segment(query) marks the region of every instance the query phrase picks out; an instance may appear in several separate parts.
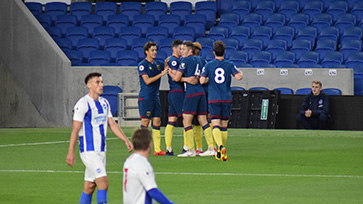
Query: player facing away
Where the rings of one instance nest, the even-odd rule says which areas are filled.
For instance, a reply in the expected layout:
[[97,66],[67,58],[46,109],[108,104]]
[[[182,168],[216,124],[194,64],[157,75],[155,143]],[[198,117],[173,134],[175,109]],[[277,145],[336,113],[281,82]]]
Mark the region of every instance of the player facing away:
[[[205,93],[203,88],[201,84],[191,84],[187,82],[185,85],[185,98],[183,104],[183,124],[188,145],[189,150],[188,151],[178,155],[178,157],[192,157],[196,156],[194,144],[194,134],[192,126],[192,122],[194,115],[197,115],[199,122],[202,126],[206,137],[212,137],[212,132],[207,120],[207,103],[205,97]],[[183,58],[176,74],[172,75],[173,81],[180,81],[182,77],[199,77],[200,71],[197,60],[193,55],[194,44],[190,41],[185,41],[182,46],[182,54]]]
[[231,82],[232,74],[237,80],[241,80],[243,77],[243,73],[238,70],[232,62],[224,59],[225,50],[225,46],[222,41],[216,41],[213,45],[213,52],[215,56],[215,59],[207,63],[203,69],[201,74],[200,83],[204,84],[209,81],[208,90],[208,102],[210,114],[211,119],[213,127],[213,135],[218,147],[215,157],[218,160],[227,161],[228,159],[225,146],[227,138],[228,133],[227,132],[228,123],[230,116],[232,100],[231,87]]
[[163,156],[166,154],[165,151],[160,149],[160,144],[161,140],[160,131],[161,119],[160,121],[161,111],[161,106],[159,96],[160,78],[167,73],[167,69],[164,69],[164,63],[154,61],[157,53],[157,46],[155,42],[147,42],[144,46],[144,54],[147,57],[138,64],[138,69],[140,85],[140,89],[138,98],[138,102],[139,112],[141,120],[141,128],[147,128],[151,119],[152,121],[152,133],[154,145],[154,155],[156,156],[160,155]]
[[113,119],[110,108],[109,102],[104,98],[99,96],[103,93],[103,81],[100,73],[93,72],[87,75],[85,79],[85,83],[89,90],[89,93],[80,99],[79,99],[74,108],[73,126],[70,138],[69,150],[66,159],[66,163],[72,168],[76,161],[74,152],[76,143],[79,137],[80,157],[85,166],[84,187],[79,203],[82,204],[91,204],[93,193],[97,185],[97,203],[100,204],[107,203],[107,198],[108,182],[106,170],[106,139],[108,126],[114,134],[123,141],[127,147],[129,152],[134,148],[123,132]]
[[123,204],[138,204],[153,203],[153,199],[154,200],[161,204],[171,204],[172,202],[159,190],[155,180],[155,176],[151,165],[148,160],[148,157],[152,149],[152,134],[150,130],[146,129],[138,129],[133,133],[132,138],[132,142],[136,151],[125,160],[123,167]]

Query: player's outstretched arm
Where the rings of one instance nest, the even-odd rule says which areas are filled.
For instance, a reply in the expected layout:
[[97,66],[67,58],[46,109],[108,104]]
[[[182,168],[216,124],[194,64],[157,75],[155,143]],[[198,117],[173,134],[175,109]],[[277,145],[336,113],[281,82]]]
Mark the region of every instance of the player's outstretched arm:
[[202,76],[200,79],[200,84],[204,84],[208,83],[209,79],[210,78]]
[[168,72],[168,69],[164,69],[161,73],[153,77],[150,77],[147,75],[146,74],[142,75],[142,78],[147,85],[148,85],[158,80],[159,79]]
[[131,152],[133,150],[133,146],[132,144],[126,136],[122,130],[116,123],[112,117],[109,117],[108,120],[108,124],[112,132],[119,138],[123,141],[124,141],[127,148],[128,148],[128,152]]
[[163,193],[156,188],[154,188],[152,189],[148,191],[147,190],[147,194],[159,203],[162,204],[173,204]]
[[234,77],[238,80],[242,80],[243,76],[243,72],[239,70],[239,74],[238,72]]
[[74,154],[76,144],[78,139],[78,134],[82,126],[82,122],[73,120],[73,126],[70,138],[70,140],[68,152],[66,159],[66,163],[72,168],[76,161],[75,156],[75,152]]

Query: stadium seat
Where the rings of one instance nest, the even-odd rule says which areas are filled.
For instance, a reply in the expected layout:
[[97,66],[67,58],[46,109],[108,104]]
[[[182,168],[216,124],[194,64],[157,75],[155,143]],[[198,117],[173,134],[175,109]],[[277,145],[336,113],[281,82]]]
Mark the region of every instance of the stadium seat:
[[160,62],[164,63],[165,59],[168,57],[166,52],[162,51],[158,50],[160,51],[157,51],[157,54],[154,60],[156,61],[160,61]]
[[287,26],[283,26],[278,28],[277,28],[276,32],[273,37],[273,39],[278,39],[285,40],[287,44],[287,47],[288,49],[291,48],[292,44],[292,42],[295,36],[295,32],[293,27]]
[[57,44],[63,51],[64,53],[67,50],[72,50],[72,41],[68,39],[64,38],[57,38],[53,40],[57,43]]
[[322,64],[308,63],[301,63],[303,64],[299,64],[299,68],[304,68],[315,69],[315,68],[318,69],[324,68],[320,65]]
[[316,47],[314,51],[318,53],[319,53],[320,59],[320,60],[325,56],[327,52],[336,51],[337,49],[337,45],[336,41],[335,41],[328,39],[320,39],[322,40],[318,40],[317,43]]
[[263,42],[261,40],[257,39],[247,39],[244,44],[242,48],[242,51],[244,51],[249,54],[248,55],[249,60],[251,60],[255,52],[261,51],[262,49]]
[[89,15],[85,15],[81,17],[81,26],[87,28],[88,32],[91,38],[92,35],[93,37],[94,29],[95,27],[99,27],[103,25],[103,20],[102,16],[93,14]]
[[280,53],[276,55],[276,58],[273,63],[276,67],[286,67],[288,65],[294,64],[295,62],[295,54],[293,52],[289,51],[281,51]]
[[109,15],[115,15],[117,12],[117,4],[114,2],[110,2],[104,1],[106,2],[97,2],[95,5],[95,14],[102,16],[104,24],[105,26]]
[[296,60],[299,60],[302,53],[306,52],[311,50],[311,42],[309,40],[301,39],[297,39],[293,41],[292,46],[290,50],[291,51],[295,53],[295,56]]
[[158,25],[161,26],[168,28],[169,37],[172,37],[175,28],[181,25],[181,20],[179,16],[177,15],[170,14],[160,15],[159,18]]
[[279,39],[272,39],[268,44],[266,49],[265,50],[271,53],[272,57],[272,60],[275,60],[277,55],[282,52],[286,50],[287,50],[287,44],[285,40]]
[[309,15],[310,22],[312,20],[313,20],[314,15],[322,13],[323,9],[323,2],[318,0],[314,0],[316,1],[307,1],[309,2],[305,4],[303,10],[302,8],[302,13]]
[[81,51],[77,50],[66,50],[64,51],[66,55],[69,58],[71,62],[72,67],[73,66],[78,66],[82,65],[82,55]]
[[362,29],[360,27],[356,26],[348,26],[350,27],[345,27],[342,33],[340,38],[340,42],[348,40],[361,40],[362,38]]
[[343,54],[337,51],[330,51],[325,53],[324,57],[320,57],[321,59],[321,65],[325,68],[330,68],[336,65],[341,65],[343,62]]
[[307,67],[311,65],[312,64],[318,64],[319,60],[319,54],[317,52],[311,51],[306,51],[301,54],[299,60],[298,58],[297,64],[301,67]]
[[120,30],[120,34],[119,37],[125,39],[127,42],[127,49],[130,49],[132,44],[133,39],[138,38],[140,38],[142,34],[141,28],[133,26],[128,26],[130,27],[124,27],[124,28]]
[[207,36],[207,37],[211,38],[215,41],[222,40],[220,39],[228,38],[229,32],[228,28],[226,27],[220,26],[216,26],[218,27],[212,27],[209,32]]
[[205,38],[198,38],[197,37],[196,42],[199,42],[201,44],[202,48],[202,50],[208,51],[212,52],[213,50],[213,46],[214,40],[211,38],[203,37]]
[[327,13],[333,16],[333,21],[335,22],[337,19],[339,15],[347,13],[348,9],[348,3],[345,1],[340,0],[338,1],[331,1],[326,11],[326,13]]
[[208,62],[214,59],[215,59],[215,54],[214,56],[213,52],[208,52],[210,51],[205,52],[202,50],[200,54],[202,54],[200,56],[206,60]]
[[88,2],[72,2],[70,6],[70,14],[75,16],[77,17],[78,25],[80,24],[82,17],[82,16],[86,15],[90,15],[92,11],[92,4]]
[[287,21],[289,21],[292,15],[298,13],[299,9],[299,2],[297,1],[283,1],[278,9],[278,13],[285,15]]
[[71,27],[67,29],[66,34],[66,38],[72,41],[72,47],[75,48],[78,44],[78,40],[80,39],[87,38],[88,35],[87,28],[83,27]]
[[280,88],[276,88],[272,90],[276,90],[280,91],[280,94],[285,95],[292,95],[294,93],[293,89],[284,87]]
[[239,90],[243,91],[246,90],[242,87],[238,87],[234,86],[232,88],[231,86],[231,91],[238,91]]
[[355,74],[358,73],[363,73],[363,52],[353,52],[351,53],[350,53],[346,61],[345,60],[345,65],[350,68],[353,68]]
[[328,26],[330,27],[325,27],[321,28],[320,33],[318,35],[318,40],[327,39],[328,39],[332,40],[337,41],[339,36],[339,29],[337,27],[333,26]]
[[154,27],[149,27],[147,30],[146,38],[149,38],[153,40],[158,45],[160,44],[160,40],[168,37],[168,29],[166,27],[158,26],[152,26]]
[[179,25],[184,25],[184,18],[186,15],[190,15],[192,12],[192,4],[191,2],[181,1],[175,1],[170,3],[170,13],[171,15],[175,15],[179,16],[179,20],[180,22],[180,19],[182,24]]
[[306,14],[302,13],[298,13],[291,16],[290,20],[287,25],[293,27],[295,31],[295,33],[297,33],[300,27],[308,26],[310,21],[309,20],[309,16]]
[[217,9],[215,1],[200,1],[195,3],[195,14],[201,14],[206,16],[206,28],[209,29],[215,24],[216,20],[216,9]]
[[89,59],[88,63],[92,66],[101,66],[105,64],[110,63],[110,61],[111,57],[109,52],[107,51],[101,50],[97,50],[95,51],[91,51],[89,54]]
[[111,112],[114,117],[117,117],[118,113],[118,94],[121,93],[122,93],[122,89],[120,87],[116,86],[111,86],[107,85],[109,86],[103,86],[103,93],[100,95],[105,98],[106,98],[109,103],[111,108]]
[[250,59],[250,64],[254,67],[260,67],[266,64],[270,64],[271,62],[271,54],[269,52],[265,51],[258,51],[256,52],[255,52],[251,60]]
[[114,28],[115,32],[115,35],[119,36],[118,35],[120,34],[120,30],[124,27],[127,27],[129,22],[129,20],[128,16],[124,15],[117,14],[115,15],[109,15],[106,24],[108,26]]
[[174,40],[174,38],[165,38],[160,40],[160,44],[158,46],[158,50],[163,51],[167,53],[167,56],[171,56],[172,54],[172,49],[171,45]]
[[322,91],[328,95],[342,95],[342,91],[340,89],[334,88],[326,88],[322,90]]
[[225,58],[228,59],[229,59],[229,57],[230,53],[231,53],[237,50],[238,48],[238,41],[235,39],[230,38],[227,38],[220,40],[224,43],[225,47]]
[[304,27],[300,27],[297,34],[296,33],[295,39],[302,39],[309,40],[311,43],[311,47],[314,47],[316,42],[317,34],[318,33],[316,28],[311,26],[306,26]]
[[33,15],[42,15],[43,11],[43,7],[41,3],[37,2],[25,2],[25,4],[29,10],[30,10]]
[[233,4],[234,0],[216,0],[217,6],[217,12],[218,14],[222,14],[230,12],[233,7]]
[[49,27],[45,27],[45,29],[48,33],[53,39],[58,38],[62,38],[62,32],[60,28],[56,27],[52,27],[48,26]]
[[105,40],[109,38],[114,38],[115,36],[115,32],[114,28],[106,26],[101,26],[99,27],[95,27],[94,29],[93,38],[98,39],[100,43],[100,48],[103,49],[105,44]]
[[129,25],[131,25],[134,19],[135,14],[136,15],[140,15],[142,12],[142,6],[141,2],[129,1],[127,1],[120,4],[120,14],[121,14],[125,15],[129,17]]
[[167,10],[167,4],[164,2],[158,1],[155,1],[151,2],[146,2],[145,5],[145,9],[144,14],[146,14],[154,16],[157,24],[160,15],[162,15],[166,14]]
[[275,33],[277,28],[285,25],[285,16],[283,14],[275,13],[274,14],[270,14],[272,15],[267,16],[266,21],[264,25],[272,28],[273,35]]
[[267,47],[268,43],[269,43],[272,36],[272,29],[270,27],[266,26],[259,26],[254,28],[250,38],[259,39],[263,42],[263,49]]
[[87,63],[89,58],[89,53],[92,51],[98,50],[100,47],[99,40],[92,38],[83,38],[85,39],[80,39],[78,42],[77,50],[81,51],[82,53],[83,59],[83,63]]
[[145,54],[143,48],[146,43],[150,41],[154,41],[152,39],[146,38],[137,38],[133,39],[131,50],[136,51],[138,54],[139,58],[137,59],[139,63],[142,59],[146,58],[145,57]]
[[320,33],[320,29],[324,27],[331,26],[333,22],[333,19],[331,15],[330,14],[322,13],[323,14],[318,14],[314,16],[312,21],[310,25],[318,29],[318,33]]
[[295,95],[306,95],[310,93],[311,93],[311,88],[299,88],[301,89],[297,89],[295,92]]
[[182,40],[188,40],[194,42],[195,36],[195,29],[193,27],[185,26],[179,26],[174,29],[174,33],[173,38]]
[[270,89],[263,87],[253,87],[249,88],[249,91],[267,91]]
[[127,41],[125,39],[119,38],[109,38],[105,40],[105,43],[104,50],[109,51],[111,55],[111,63],[114,63],[116,59],[117,53],[118,52],[122,50],[126,50],[127,46]]
[[55,26],[61,29],[62,37],[65,37],[66,30],[70,27],[73,27],[77,25],[77,17],[72,15],[58,15],[56,18],[55,22]]
[[239,20],[240,18],[238,14],[232,13],[225,13],[221,15],[220,20],[218,25],[221,26],[228,27],[229,29],[233,29],[235,27],[239,25]]
[[355,1],[355,2],[352,9],[351,9],[350,13],[356,16],[356,19],[363,19],[363,1]]
[[346,27],[355,26],[356,24],[356,18],[353,14],[347,13],[345,14],[341,14],[337,19],[335,23],[335,26],[340,29],[340,34],[341,32],[342,34]]
[[184,21],[184,25],[186,26],[193,27],[195,31],[195,38],[204,37],[205,37],[206,27],[206,19],[205,15],[199,14],[193,14],[189,15],[186,15]]
[[243,1],[234,1],[232,7],[231,11],[239,15],[239,18],[240,22],[241,22],[245,15],[250,13],[251,11],[251,2],[247,0]]
[[51,27],[52,23],[51,17],[49,15],[45,14],[37,15],[36,14],[34,15],[35,17],[44,28],[49,27]]
[[231,52],[229,56],[229,60],[233,62],[237,67],[239,67],[244,64],[248,62],[248,55],[247,53],[243,51],[237,50],[238,51]]
[[143,38],[144,37],[146,36],[147,28],[151,27],[155,25],[155,17],[151,15],[145,14],[141,14],[143,15],[136,15],[134,16],[133,25],[134,26],[141,28]]
[[50,16],[52,21],[52,25],[54,25],[56,20],[56,16],[61,15],[63,15],[67,13],[67,4],[63,2],[49,2],[45,4],[45,14],[46,14]]
[[241,26],[242,25],[246,26],[252,28],[253,28],[257,26],[260,26],[262,23],[263,18],[261,14],[253,13],[248,13],[250,14],[246,14],[242,20]]
[[121,66],[137,66],[138,64],[138,59],[139,57],[137,52],[132,50],[122,50],[117,53],[116,62],[118,64]]
[[231,38],[238,40],[239,44],[239,49],[243,47],[244,41],[250,37],[250,28],[245,26],[237,26],[231,30],[231,34],[228,36]]
[[267,1],[261,1],[257,2],[256,9],[255,7],[254,13],[261,14],[263,18],[264,21],[266,21],[267,16],[274,13],[276,5],[275,6],[275,1],[269,1],[265,0]]
[[348,40],[346,41],[342,41],[340,44],[340,51],[343,55],[344,60],[347,60],[348,57],[351,53],[358,52],[362,50],[362,41],[360,40]]

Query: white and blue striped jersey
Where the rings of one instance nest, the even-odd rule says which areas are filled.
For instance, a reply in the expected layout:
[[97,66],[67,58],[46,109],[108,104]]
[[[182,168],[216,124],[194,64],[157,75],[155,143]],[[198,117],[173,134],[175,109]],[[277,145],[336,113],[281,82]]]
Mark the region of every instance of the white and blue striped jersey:
[[79,136],[79,142],[80,152],[92,151],[101,152],[106,152],[106,139],[108,124],[108,118],[112,116],[110,106],[108,101],[104,97],[99,97],[98,101],[93,100],[88,94],[81,98],[76,104],[74,108],[74,113],[73,120],[83,122],[82,126],[78,134]]

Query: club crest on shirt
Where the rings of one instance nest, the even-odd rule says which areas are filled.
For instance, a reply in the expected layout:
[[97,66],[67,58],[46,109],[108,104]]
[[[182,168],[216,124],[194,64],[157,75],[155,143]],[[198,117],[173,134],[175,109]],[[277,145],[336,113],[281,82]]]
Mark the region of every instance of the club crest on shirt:
[[152,67],[149,67],[149,70],[152,70]]
[[160,65],[157,65],[157,69],[160,70],[161,69]]
[[139,68],[140,71],[143,71],[144,70],[144,66],[142,64]]
[[323,100],[321,98],[318,102],[319,104],[323,104]]

